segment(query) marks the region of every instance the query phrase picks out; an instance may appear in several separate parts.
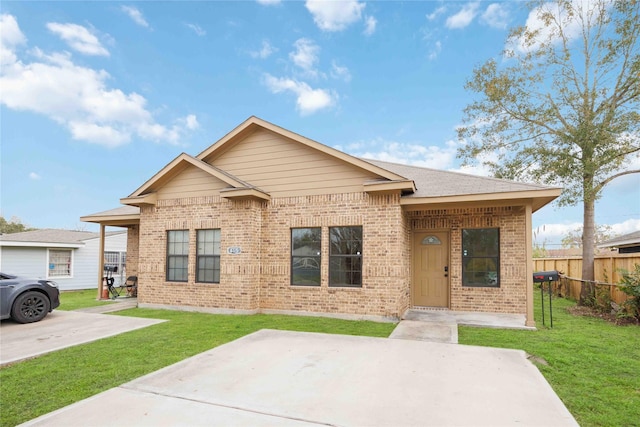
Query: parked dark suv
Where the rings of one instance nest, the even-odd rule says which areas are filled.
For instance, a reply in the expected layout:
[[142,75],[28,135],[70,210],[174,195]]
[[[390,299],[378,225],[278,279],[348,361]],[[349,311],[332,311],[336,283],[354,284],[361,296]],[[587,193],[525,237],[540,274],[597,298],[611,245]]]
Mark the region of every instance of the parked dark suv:
[[42,320],[47,314],[60,305],[59,292],[58,286],[55,282],[48,280],[30,279],[4,273],[0,273],[0,319],[12,318],[19,323],[27,323],[36,322]]

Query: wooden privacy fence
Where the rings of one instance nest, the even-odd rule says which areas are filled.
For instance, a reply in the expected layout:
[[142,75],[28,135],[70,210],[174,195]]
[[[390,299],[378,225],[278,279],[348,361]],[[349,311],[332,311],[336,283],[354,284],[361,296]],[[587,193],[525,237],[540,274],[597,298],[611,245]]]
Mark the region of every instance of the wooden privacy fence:
[[[594,262],[594,272],[595,286],[600,289],[608,287],[611,300],[619,304],[625,301],[629,296],[618,289],[617,285],[622,277],[620,270],[632,271],[635,264],[640,264],[640,254],[617,254],[614,256],[596,256]],[[580,278],[582,274],[582,257],[568,257],[566,258],[533,258],[533,265],[534,272],[541,271],[558,270],[564,277],[554,287],[563,295],[577,300],[580,296],[580,292],[584,282]]]

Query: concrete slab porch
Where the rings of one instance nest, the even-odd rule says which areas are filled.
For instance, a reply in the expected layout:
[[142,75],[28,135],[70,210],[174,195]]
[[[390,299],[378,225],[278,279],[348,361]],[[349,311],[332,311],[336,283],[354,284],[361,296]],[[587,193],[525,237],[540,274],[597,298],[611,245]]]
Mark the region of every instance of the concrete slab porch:
[[426,322],[437,322],[454,323],[459,325],[485,327],[509,329],[515,329],[536,330],[536,328],[525,326],[526,319],[524,315],[496,313],[467,312],[435,309],[410,309],[405,312],[402,318],[408,320],[414,320]]
[[508,314],[490,313],[464,312],[437,309],[408,309],[389,338],[436,342],[443,343],[458,343],[458,325],[498,328],[535,330],[535,328],[525,326],[525,316]]

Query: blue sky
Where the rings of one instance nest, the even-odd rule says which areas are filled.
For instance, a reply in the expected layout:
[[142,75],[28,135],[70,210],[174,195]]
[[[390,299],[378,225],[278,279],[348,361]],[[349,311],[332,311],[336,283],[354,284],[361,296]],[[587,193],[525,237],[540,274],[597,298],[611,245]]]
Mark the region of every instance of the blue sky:
[[[459,145],[455,129],[461,122],[464,108],[473,98],[462,88],[475,66],[501,53],[509,27],[525,24],[528,14],[521,2],[366,2],[353,0],[336,2],[264,1],[234,2],[205,1],[193,2],[2,2],[0,59],[1,213],[6,218],[17,216],[26,224],[40,228],[98,229],[95,225],[80,222],[78,217],[112,208],[183,151],[195,156],[251,115],[256,116],[353,155],[449,170],[461,170],[454,153]],[[626,233],[640,229],[640,177],[636,175],[613,181],[596,207],[596,223],[612,225],[615,232]],[[581,208],[559,208],[549,205],[533,215],[538,242],[557,243],[560,235],[581,225]],[[487,174],[481,167],[463,169],[468,173]]]

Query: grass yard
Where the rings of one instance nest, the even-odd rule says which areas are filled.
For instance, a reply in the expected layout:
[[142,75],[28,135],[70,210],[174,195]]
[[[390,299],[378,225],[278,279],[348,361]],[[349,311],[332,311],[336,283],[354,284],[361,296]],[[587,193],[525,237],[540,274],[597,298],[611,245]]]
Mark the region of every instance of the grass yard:
[[535,316],[539,330],[535,332],[459,327],[459,342],[463,344],[520,349],[536,357],[532,359],[581,426],[640,426],[640,326],[617,326],[598,318],[574,316],[566,311],[576,303],[561,298],[553,300],[554,316],[554,328],[549,330],[548,305],[545,317],[547,328],[542,327],[539,294],[536,299],[536,311]]
[[[231,316],[161,310],[131,309],[114,314],[170,320],[164,323],[86,344],[65,349],[0,369],[0,426],[13,426],[111,388],[194,355],[264,328],[275,329],[384,337],[388,336],[394,328],[394,324],[306,317],[273,315]],[[105,402],[105,411],[109,411],[109,403]]]
[[61,291],[60,296],[60,300],[61,304],[58,308],[58,310],[63,310],[67,311],[96,306],[112,304],[114,302],[108,301],[102,301],[96,300],[97,293],[97,289],[87,289],[89,290],[67,291]]
[[[83,345],[62,350],[0,369],[0,426],[13,426],[121,384],[158,369],[263,328],[387,337],[396,325],[321,318],[269,315],[231,316],[149,309],[132,309],[113,314],[120,315],[164,319],[168,322]],[[542,327],[539,296],[535,294],[538,331],[523,331],[459,327],[459,342],[464,344],[522,349],[526,351],[582,426],[640,426],[640,326],[618,327],[597,318],[572,316],[565,310],[576,303],[561,299],[554,300],[554,328]],[[63,310],[110,303],[96,301],[93,291],[63,293]]]

